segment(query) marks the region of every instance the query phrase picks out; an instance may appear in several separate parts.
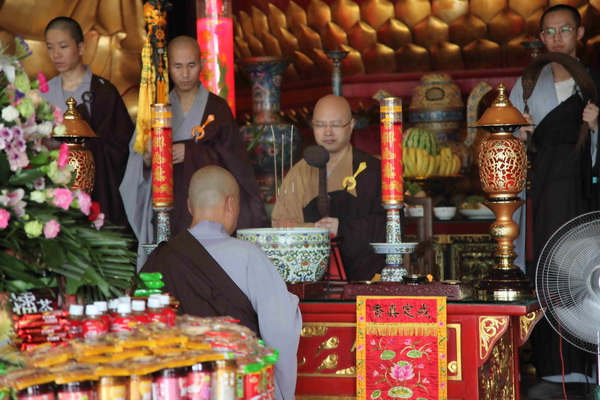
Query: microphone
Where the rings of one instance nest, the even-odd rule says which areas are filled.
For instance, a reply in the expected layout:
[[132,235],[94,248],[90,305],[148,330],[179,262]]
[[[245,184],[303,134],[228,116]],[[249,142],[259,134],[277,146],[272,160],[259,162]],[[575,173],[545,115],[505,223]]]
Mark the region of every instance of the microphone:
[[304,151],[303,156],[308,165],[319,169],[319,192],[317,202],[317,206],[321,219],[330,216],[330,199],[327,190],[327,172],[326,167],[329,160],[329,153],[322,145],[310,145]]

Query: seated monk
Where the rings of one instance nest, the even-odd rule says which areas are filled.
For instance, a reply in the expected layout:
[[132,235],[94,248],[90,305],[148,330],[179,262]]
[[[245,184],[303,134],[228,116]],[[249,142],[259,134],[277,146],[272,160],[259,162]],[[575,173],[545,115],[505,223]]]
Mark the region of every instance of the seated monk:
[[[309,165],[305,159],[299,161],[287,174],[279,191],[286,194],[280,197],[273,210],[272,219],[274,226],[281,220],[293,219],[295,226],[311,226],[328,229],[331,234],[341,237],[340,251],[345,271],[349,281],[354,281],[378,279],[376,275],[380,273],[385,264],[385,256],[374,253],[371,243],[385,243],[386,212],[381,203],[381,162],[376,158],[353,147],[350,143],[354,122],[348,101],[342,97],[334,95],[328,95],[318,100],[313,113],[312,125],[316,143],[326,149],[330,156],[326,164],[327,174],[327,192],[330,198],[330,215],[322,219],[318,205],[319,183],[319,169]],[[356,174],[356,186],[347,185],[346,177],[351,177]],[[359,168],[361,164],[367,168]]]
[[240,209],[240,193],[238,184],[232,174],[219,166],[207,166],[194,173],[189,188],[188,207],[192,217],[191,227],[168,241],[160,243],[150,255],[140,272],[162,272],[166,291],[172,293],[180,302],[181,313],[203,317],[212,316],[231,316],[254,331],[263,339],[267,346],[280,351],[279,360],[275,365],[276,399],[294,399],[297,371],[297,361],[296,356],[302,322],[297,297],[289,293],[284,282],[269,259],[255,244],[230,237],[235,230]]

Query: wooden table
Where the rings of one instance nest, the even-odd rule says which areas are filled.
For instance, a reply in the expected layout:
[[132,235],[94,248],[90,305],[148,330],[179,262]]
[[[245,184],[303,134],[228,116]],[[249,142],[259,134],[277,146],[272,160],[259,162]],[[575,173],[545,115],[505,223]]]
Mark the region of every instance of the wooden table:
[[[449,302],[447,319],[449,339],[448,350],[448,399],[520,399],[518,349],[527,339],[533,327],[543,315],[536,300],[523,302],[503,303],[478,303],[471,301]],[[303,319],[303,325],[298,356],[299,362],[296,393],[297,399],[350,399],[355,397],[356,388],[355,347],[356,314],[354,301],[328,300],[307,300],[300,303]]]

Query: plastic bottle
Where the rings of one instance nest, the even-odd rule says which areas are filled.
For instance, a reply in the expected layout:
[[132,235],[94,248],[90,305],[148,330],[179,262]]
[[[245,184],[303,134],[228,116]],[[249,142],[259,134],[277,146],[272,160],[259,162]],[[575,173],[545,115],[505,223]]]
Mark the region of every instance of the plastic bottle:
[[110,315],[111,319],[115,317],[118,314],[117,309],[119,302],[119,300],[117,299],[110,299],[108,303],[108,314]]
[[95,301],[94,304],[98,310],[100,314],[99,313],[99,317],[103,319],[107,326],[110,326],[111,322],[111,317],[108,312],[108,306],[106,301]]
[[149,297],[148,300],[146,313],[151,323],[152,322],[161,322],[167,325],[167,318],[162,309],[160,303],[160,299],[155,297]]
[[185,399],[186,393],[187,368],[167,368],[154,373],[154,381],[152,387],[153,399],[160,400],[180,400]]
[[99,313],[95,305],[86,305],[86,317],[82,324],[82,334],[84,339],[100,336],[108,332],[108,327],[104,321],[104,320],[99,317]]
[[33,385],[21,390],[17,394],[17,399],[22,400],[54,400],[54,389],[52,384],[43,384],[41,385]]
[[151,322],[148,316],[145,311],[146,310],[146,306],[144,301],[142,300],[133,300],[131,305],[132,311],[132,315],[139,323],[144,324]]
[[76,304],[71,304],[69,308],[69,316],[66,323],[68,337],[72,339],[82,337],[82,323],[84,319],[84,315],[83,314],[84,310],[84,306]]
[[214,366],[212,362],[201,362],[190,367],[187,377],[186,390],[186,399],[195,400],[211,400],[211,387],[214,371]]
[[133,326],[137,325],[138,321],[135,317],[131,315],[131,305],[128,303],[120,303],[117,308],[118,314],[112,321],[110,327],[110,332],[114,332],[116,333],[123,332],[127,332],[131,330]]
[[169,295],[165,294],[160,294],[159,297],[164,315],[166,316],[167,322],[166,322],[168,326],[175,326],[176,320],[176,311],[171,308],[170,305],[170,299]]
[[81,400],[86,399],[91,400],[95,398],[95,386],[94,382],[90,381],[84,381],[80,382],[73,382],[65,384],[57,385],[56,393],[57,395],[57,400]]

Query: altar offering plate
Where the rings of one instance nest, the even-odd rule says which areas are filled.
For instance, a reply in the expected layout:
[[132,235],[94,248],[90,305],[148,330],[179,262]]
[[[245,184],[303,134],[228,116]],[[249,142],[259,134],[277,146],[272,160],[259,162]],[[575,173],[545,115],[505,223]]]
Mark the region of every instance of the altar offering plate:
[[255,243],[260,246],[284,280],[289,283],[312,282],[322,280],[329,262],[330,250],[330,235],[328,229],[299,227],[286,229],[268,228],[242,229],[237,230],[237,238]]
[[413,253],[418,243],[414,242],[409,243],[369,243],[374,248],[374,252],[378,254],[398,254]]

